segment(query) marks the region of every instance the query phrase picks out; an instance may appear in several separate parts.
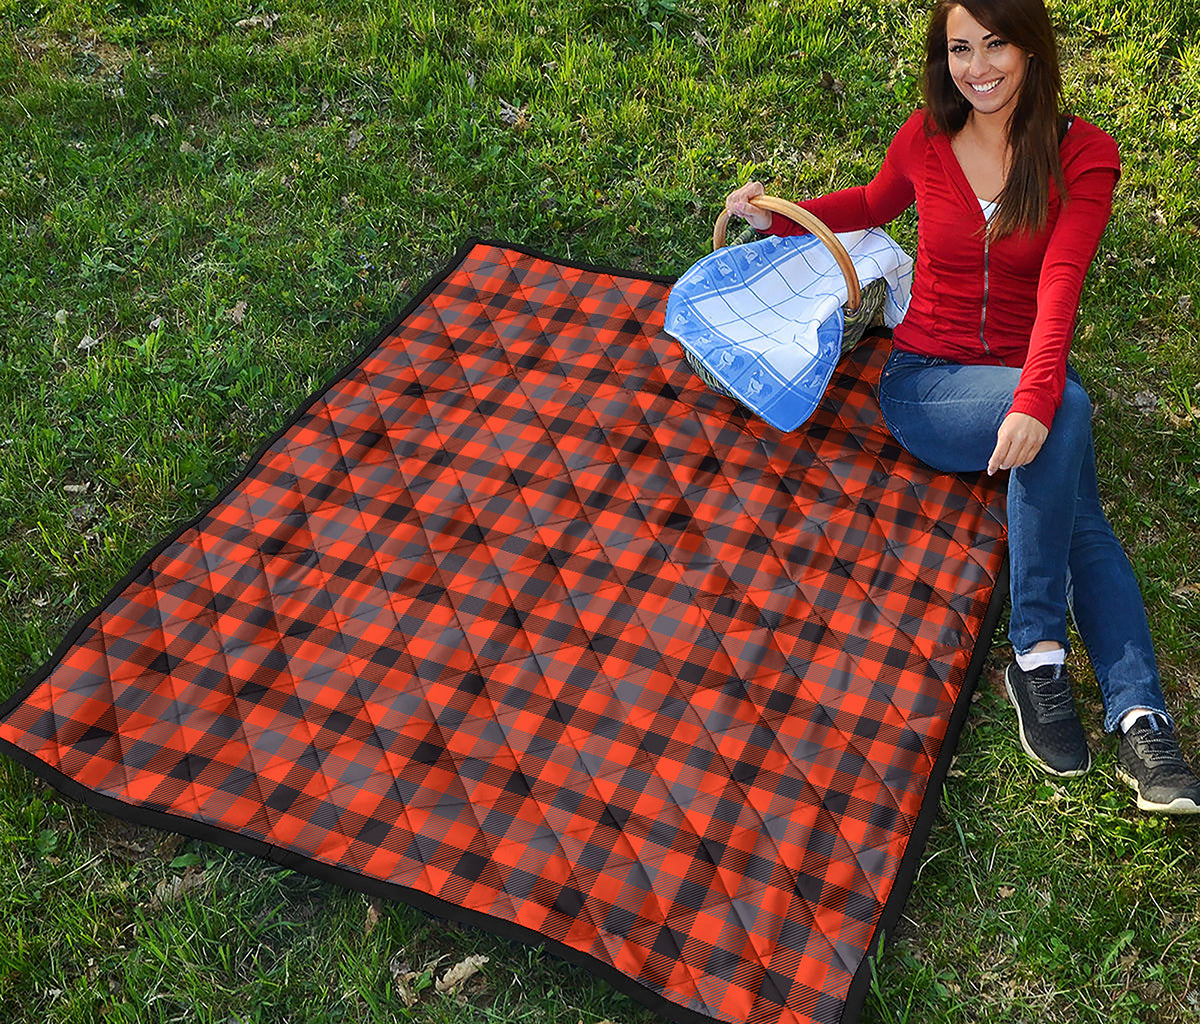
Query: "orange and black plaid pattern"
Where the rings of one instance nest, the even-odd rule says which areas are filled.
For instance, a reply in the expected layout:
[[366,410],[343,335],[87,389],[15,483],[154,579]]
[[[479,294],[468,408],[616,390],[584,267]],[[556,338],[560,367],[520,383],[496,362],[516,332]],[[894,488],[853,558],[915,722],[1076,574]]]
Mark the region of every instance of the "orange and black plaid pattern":
[[667,282],[564,265],[512,248],[476,243],[338,380],[311,401],[200,519],[150,553],[2,713],[3,748],[65,788],[118,813],[254,850],[315,872],[527,938],[592,964],[679,1019],[761,1023],[838,1021],[888,902],[922,806],[933,807],[971,657],[1004,559],[1003,499],[987,480],[939,475],[908,458],[883,429],[871,391],[887,342],[868,343],[844,363],[824,404],[801,432],[784,436],[703,387],[662,329]]

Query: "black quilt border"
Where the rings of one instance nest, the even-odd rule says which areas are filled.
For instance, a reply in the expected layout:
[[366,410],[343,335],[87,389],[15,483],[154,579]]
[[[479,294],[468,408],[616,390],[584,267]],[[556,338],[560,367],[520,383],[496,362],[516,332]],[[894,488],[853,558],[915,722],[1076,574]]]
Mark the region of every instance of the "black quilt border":
[[[602,978],[618,990],[677,1024],[712,1024],[717,1019],[676,1003],[637,982],[610,964],[525,927],[451,904],[425,892],[367,877],[213,825],[126,803],[87,788],[23,749],[0,738],[0,750],[72,800],[112,817],[234,849],[350,890],[410,905],[433,915],[482,930],[514,942],[541,948]],[[178,537],[199,523],[245,479],[274,443],[304,416],[313,404],[369,357],[463,262],[476,245],[489,245],[578,270],[671,285],[677,278],[556,257],[520,244],[471,236],[404,306],[315,391],[277,431],[257,448],[242,470],[207,506],[169,531],[95,605],[76,620],[52,655],[0,708],[2,721],[46,679],[88,626],[115,599]],[[890,936],[904,908],[940,805],[941,794],[1008,591],[1008,559],[1006,555],[992,592],[947,731],[889,895],[845,999],[840,1024],[857,1024],[870,989],[881,942]]]

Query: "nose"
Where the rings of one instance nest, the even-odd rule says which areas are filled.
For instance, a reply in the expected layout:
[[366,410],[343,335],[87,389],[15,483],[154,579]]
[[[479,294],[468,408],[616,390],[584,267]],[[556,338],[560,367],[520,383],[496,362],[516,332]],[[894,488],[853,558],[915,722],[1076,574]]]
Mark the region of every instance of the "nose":
[[969,69],[972,74],[978,74],[987,69],[988,65],[986,52],[981,48],[973,51],[969,65]]

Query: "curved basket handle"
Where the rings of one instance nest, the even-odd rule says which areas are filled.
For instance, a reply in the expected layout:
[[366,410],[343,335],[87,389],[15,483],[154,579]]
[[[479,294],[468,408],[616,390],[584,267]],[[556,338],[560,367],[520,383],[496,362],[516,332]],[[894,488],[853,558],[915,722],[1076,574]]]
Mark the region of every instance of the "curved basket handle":
[[[847,251],[831,230],[817,217],[790,201],[767,195],[761,195],[748,200],[751,204],[761,209],[782,214],[795,221],[818,237],[833,254],[844,276],[848,290],[848,300],[845,307],[850,314],[858,309],[861,301],[861,294],[857,273]],[[723,210],[714,225],[713,238],[713,250],[720,249],[725,243],[726,228],[729,218],[729,213]]]

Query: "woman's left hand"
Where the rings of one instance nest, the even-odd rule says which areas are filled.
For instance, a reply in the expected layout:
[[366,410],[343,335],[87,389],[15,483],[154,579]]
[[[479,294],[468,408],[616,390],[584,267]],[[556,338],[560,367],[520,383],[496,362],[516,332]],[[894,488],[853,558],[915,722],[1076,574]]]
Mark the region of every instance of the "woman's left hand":
[[987,467],[988,474],[992,475],[998,470],[1005,470],[1025,465],[1032,461],[1040,450],[1049,432],[1048,428],[1036,418],[1024,413],[1012,412],[1005,417],[998,431],[997,442]]

